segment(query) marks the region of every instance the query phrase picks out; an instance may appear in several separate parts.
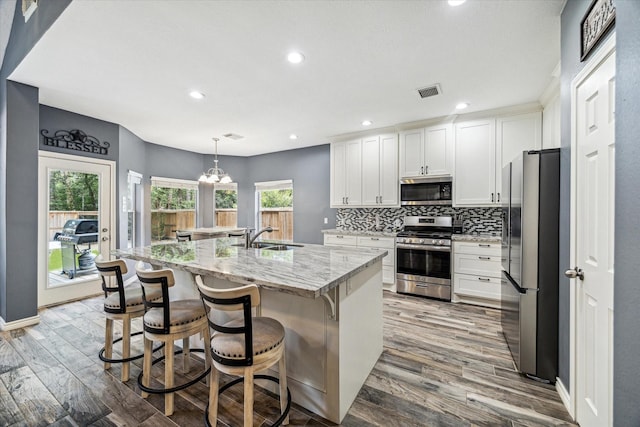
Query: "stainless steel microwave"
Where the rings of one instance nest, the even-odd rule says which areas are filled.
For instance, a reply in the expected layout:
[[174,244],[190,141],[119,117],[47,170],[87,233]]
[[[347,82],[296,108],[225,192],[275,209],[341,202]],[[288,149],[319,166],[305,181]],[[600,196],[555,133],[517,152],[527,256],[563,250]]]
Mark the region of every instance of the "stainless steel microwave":
[[400,193],[401,205],[452,205],[452,176],[439,176],[437,177],[404,178],[400,180]]

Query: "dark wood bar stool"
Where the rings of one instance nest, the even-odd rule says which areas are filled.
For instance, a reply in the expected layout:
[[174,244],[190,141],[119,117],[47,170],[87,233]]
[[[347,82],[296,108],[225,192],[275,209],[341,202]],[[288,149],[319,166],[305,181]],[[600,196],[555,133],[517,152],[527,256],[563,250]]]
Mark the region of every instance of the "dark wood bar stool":
[[[143,317],[144,339],[144,355],[143,370],[138,377],[138,384],[142,392],[142,396],[146,398],[150,394],[165,394],[165,415],[172,415],[174,408],[174,392],[184,389],[196,383],[206,377],[210,370],[210,362],[209,357],[205,356],[205,370],[196,377],[180,385],[174,386],[174,341],[179,339],[183,340],[182,350],[177,350],[175,354],[182,354],[184,373],[189,372],[189,352],[204,352],[206,356],[210,353],[210,334],[205,310],[200,299],[175,300],[170,302],[168,289],[176,284],[172,269],[152,270],[145,270],[141,262],[135,268],[142,287],[145,313]],[[152,364],[157,363],[165,359],[165,388],[153,388],[149,387]],[[154,341],[159,341],[165,344],[164,356],[152,361],[152,346]],[[204,349],[190,349],[189,341],[190,337],[199,334],[204,338]],[[150,300],[145,296],[159,291],[161,295],[160,300]]]
[[[125,261],[120,259],[109,261],[104,260],[100,255],[94,260],[102,280],[102,288],[105,294],[104,311],[106,316],[105,339],[105,346],[99,351],[99,357],[104,363],[104,369],[110,369],[112,363],[122,363],[121,381],[125,382],[129,380],[130,372],[130,362],[143,357],[143,354],[130,356],[130,338],[143,332],[131,333],[131,319],[144,316],[144,308],[142,290],[138,282],[125,287],[123,277],[128,271]],[[113,333],[114,320],[121,320],[123,325],[122,337],[114,340]],[[113,344],[122,341],[122,358],[112,358]],[[147,294],[150,300],[156,300],[162,297],[159,291]]]
[[[211,356],[213,360],[213,366],[211,371],[209,401],[205,418],[206,425],[215,426],[217,422],[218,395],[239,382],[244,382],[244,427],[251,427],[253,423],[254,379],[265,379],[279,383],[281,412],[280,416],[271,426],[277,426],[289,423],[289,414],[291,398],[287,385],[284,338],[285,330],[281,323],[274,319],[266,317],[252,317],[252,308],[259,310],[260,302],[259,288],[255,284],[229,289],[215,289],[205,286],[200,276],[195,277],[206,310],[210,326],[214,331],[211,341]],[[220,324],[215,320],[215,310],[225,312],[240,311],[243,316]],[[219,387],[219,372],[242,377]],[[266,369],[278,363],[279,378],[255,373]]]

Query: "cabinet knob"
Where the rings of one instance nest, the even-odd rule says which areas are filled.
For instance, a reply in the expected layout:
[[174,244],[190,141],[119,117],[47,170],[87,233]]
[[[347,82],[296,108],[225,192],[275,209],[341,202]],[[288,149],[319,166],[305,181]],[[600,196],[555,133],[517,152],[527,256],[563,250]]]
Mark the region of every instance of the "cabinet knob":
[[481,281],[489,282],[490,280],[491,279],[487,278],[478,277],[478,280]]
[[423,175],[424,173],[424,168],[425,167],[421,166],[420,174]]
[[489,248],[490,246],[490,244],[478,244],[479,247],[484,247]]
[[484,256],[482,256],[477,257],[481,260],[489,260],[492,258]]
[[494,197],[494,193],[491,193],[491,201],[492,203],[495,202]]
[[428,174],[428,165],[425,165],[425,174]]
[[499,204],[500,200],[500,193],[497,193],[497,200],[496,200]]

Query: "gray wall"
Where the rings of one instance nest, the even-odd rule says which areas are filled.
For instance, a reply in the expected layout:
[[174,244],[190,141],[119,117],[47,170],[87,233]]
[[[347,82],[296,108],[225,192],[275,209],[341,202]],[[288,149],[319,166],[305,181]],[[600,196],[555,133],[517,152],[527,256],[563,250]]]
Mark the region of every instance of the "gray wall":
[[[0,317],[9,322],[36,315],[37,293],[37,274],[34,263],[37,258],[37,212],[37,174],[32,172],[37,170],[38,124],[38,92],[36,88],[9,82],[8,77],[15,68],[71,1],[61,0],[53,2],[42,2],[29,21],[25,23],[21,13],[21,2],[16,0],[17,4],[9,41],[0,73]],[[30,243],[22,247],[15,244],[21,241]]]
[[[254,213],[255,209],[255,190],[254,183],[259,182],[292,179],[293,183],[294,228],[293,233],[293,241],[304,243],[323,244],[322,228],[335,228],[336,210],[329,208],[330,192],[330,145],[317,146],[250,157],[248,162],[247,179],[239,183],[239,196],[242,200],[242,206],[246,216],[242,220],[242,224],[255,227]],[[328,225],[323,223],[325,216],[329,221]]]
[[638,314],[640,307],[640,288],[638,281],[637,265],[640,259],[640,170],[637,165],[640,160],[640,144],[637,139],[640,132],[640,71],[640,2],[633,0],[616,0],[616,68],[616,188],[615,224],[614,335],[614,426],[640,426],[640,318]]

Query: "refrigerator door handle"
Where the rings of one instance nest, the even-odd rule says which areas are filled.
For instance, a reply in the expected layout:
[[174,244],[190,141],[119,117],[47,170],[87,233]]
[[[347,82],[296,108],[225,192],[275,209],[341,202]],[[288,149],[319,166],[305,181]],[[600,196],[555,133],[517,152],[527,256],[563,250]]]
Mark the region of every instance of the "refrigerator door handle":
[[520,287],[506,271],[503,271],[504,275],[518,293],[522,294],[526,294],[528,290],[534,290],[532,289],[528,289]]

